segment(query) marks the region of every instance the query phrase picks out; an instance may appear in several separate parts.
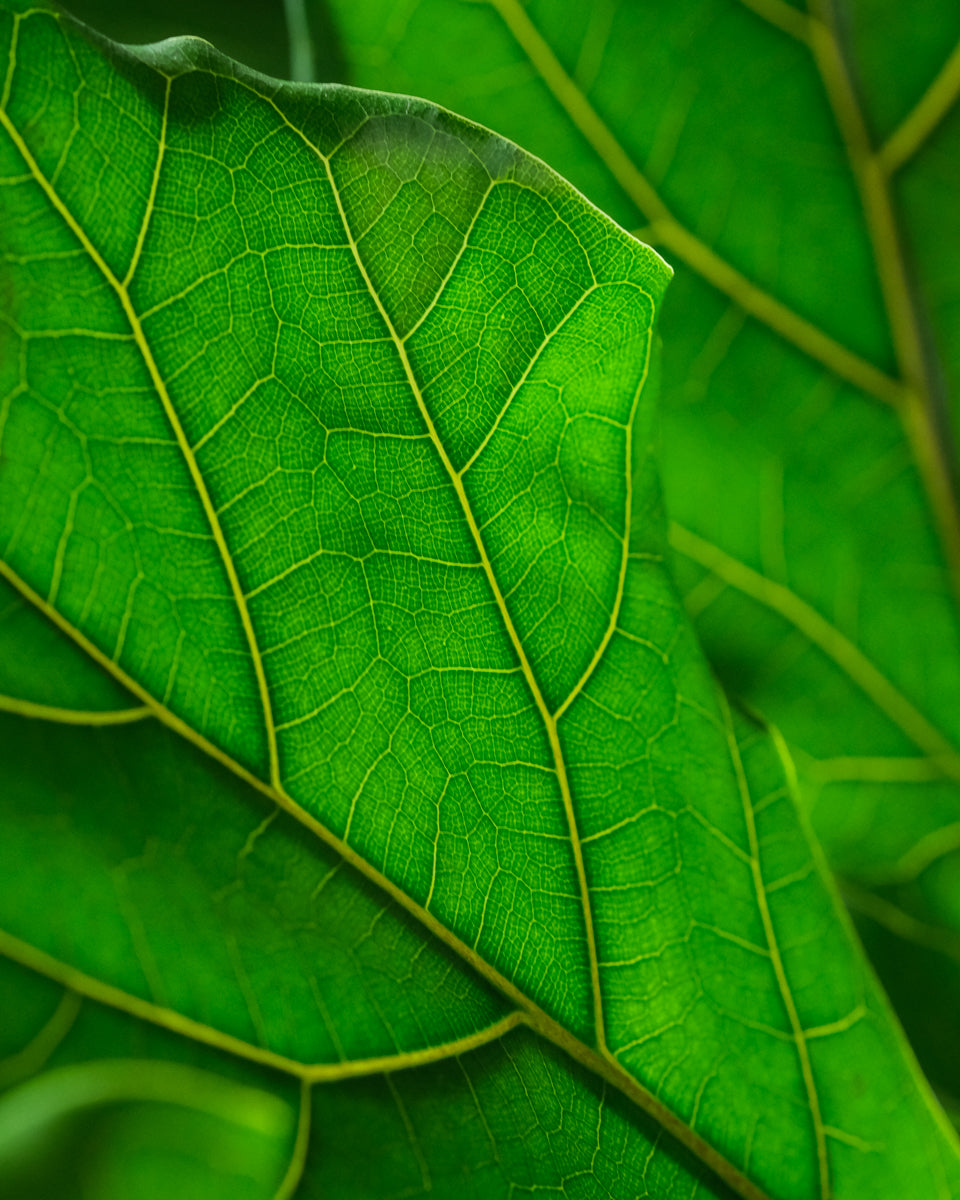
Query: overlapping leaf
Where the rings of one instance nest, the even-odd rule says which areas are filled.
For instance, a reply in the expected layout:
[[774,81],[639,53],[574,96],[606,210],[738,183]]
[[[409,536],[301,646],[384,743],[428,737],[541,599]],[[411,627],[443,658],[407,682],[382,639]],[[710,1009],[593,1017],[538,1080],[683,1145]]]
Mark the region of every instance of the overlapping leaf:
[[[8,67],[0,106],[3,227],[1,519],[9,693],[4,952],[94,1002],[304,1080],[299,1132],[282,1195],[305,1173],[304,1191],[462,1191],[465,1162],[479,1195],[529,1185],[680,1195],[712,1170],[746,1196],[930,1194],[955,1186],[958,1156],[838,915],[796,816],[776,745],[719,704],[665,570],[647,379],[654,312],[667,277],[665,266],[515,147],[426,104],[345,90],[284,87],[238,69],[196,42],[131,53],[99,44],[51,13],[7,5],[0,17]],[[354,1148],[372,1113],[385,1132],[381,1152],[360,1163]],[[348,1114],[333,1154],[325,1131],[340,1105]],[[454,1112],[457,1133],[441,1136],[439,1115]],[[321,1114],[309,1154],[307,1113]]]
[[[494,0],[489,4],[334,4],[355,81],[430,96],[496,127],[554,163],[602,207],[661,246],[678,270],[664,310],[664,474],[678,571],[710,657],[734,690],[781,724],[797,754],[807,798],[834,865],[851,883],[850,899],[896,935],[879,961],[893,988],[916,968],[888,954],[900,937],[942,955],[921,995],[942,995],[956,960],[955,868],[960,684],[956,441],[948,426],[960,391],[957,324],[958,237],[958,17],[955,5],[933,2],[908,9],[882,1],[798,6],[767,0],[660,5],[638,1],[581,6],[574,15],[547,4]],[[913,1001],[902,1009],[939,1084],[956,1089],[955,1057],[925,1035],[932,1015]],[[922,859],[940,876],[893,894],[876,889]],[[955,1042],[955,1020],[938,1030]]]

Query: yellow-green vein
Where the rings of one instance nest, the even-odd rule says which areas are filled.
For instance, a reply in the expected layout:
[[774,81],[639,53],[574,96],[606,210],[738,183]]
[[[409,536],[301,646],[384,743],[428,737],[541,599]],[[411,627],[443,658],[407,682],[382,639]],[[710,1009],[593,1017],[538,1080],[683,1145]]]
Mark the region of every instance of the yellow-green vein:
[[82,999],[78,992],[66,987],[54,1012],[30,1041],[17,1052],[0,1061],[0,1092],[41,1070],[72,1028],[82,1005]]
[[[225,569],[247,642],[262,704],[268,748],[271,781],[279,784],[279,770],[272,708],[259,647],[239,578],[207,486],[159,370],[126,286],[118,279],[44,174],[4,108],[0,108],[0,121],[34,179],[94,263],[118,298],[129,323],[147,370],[182,454],[210,527]],[[149,222],[149,211],[144,219],[144,227]]]
[[328,179],[358,270],[395,346],[422,419],[453,487],[479,555],[502,620],[547,733],[566,816],[579,884],[587,944],[594,1010],[594,1021],[597,1044],[602,1053],[606,1051],[602,997],[592,911],[579,834],[566,767],[555,719],[549,710],[501,589],[461,478],[454,467],[430,414],[404,344],[372,283],[350,227],[329,160],[313,148],[325,166]]
[[825,1130],[805,1032],[802,1025],[782,959],[769,905],[760,860],[760,853],[753,804],[740,754],[729,706],[721,691],[719,697],[725,725],[729,750],[742,800],[750,855],[750,864],[758,906],[774,971],[796,1047],[813,1125],[816,1145],[821,1199],[828,1200],[832,1193]]
[[88,711],[51,706],[5,695],[0,695],[0,711],[8,712],[24,717],[68,725],[91,726],[105,726],[125,724],[145,719],[154,715],[149,706],[141,705],[118,710]]
[[582,691],[602,660],[617,627],[623,599],[629,560],[633,498],[632,483],[633,427],[640,398],[650,367],[652,333],[647,338],[644,367],[634,395],[625,433],[625,491],[623,539],[616,591],[606,629],[586,668],[569,693],[552,716],[556,724]]
[[595,291],[598,285],[594,284],[582,293],[575,304],[568,310],[557,324],[545,334],[536,351],[530,358],[526,367],[508,394],[481,441],[457,474],[461,480],[471,469],[481,456],[499,429],[516,396],[527,381],[531,373],[552,340],[581,308]]
[[739,0],[743,5],[775,27],[802,42],[806,42],[808,37],[808,21],[806,15],[783,0]]
[[893,863],[888,867],[858,873],[858,878],[872,886],[909,883],[916,879],[934,863],[960,851],[960,821],[953,821],[933,829],[921,837]]
[[944,773],[935,758],[925,757],[863,756],[840,756],[824,759],[817,759],[800,753],[795,746],[794,753],[802,762],[804,776],[817,784],[827,784],[846,781],[890,783],[923,783],[943,779]]
[[[772,1200],[767,1194],[607,1054],[593,1051],[547,1014],[510,981],[408,895],[285,793],[260,779],[196,731],[143,688],[119,666],[0,560],[0,574],[30,602],[120,683],[150,706],[158,720],[287,812],[371,882],[514,1003],[523,1014],[522,1021],[597,1076],[609,1082],[735,1190],[745,1200]],[[20,953],[8,956],[49,975],[49,964],[56,962],[42,952],[14,938]],[[215,1043],[231,1052],[269,1064],[270,1052],[239,1041],[228,1046],[221,1042]],[[204,1028],[173,1012],[168,1027],[203,1040]],[[81,985],[88,978],[68,967],[68,975],[54,974],[50,976],[83,992]],[[135,1006],[126,1008],[134,1016],[168,1012],[137,998]],[[103,989],[97,999],[112,996],[122,1005],[124,993],[93,981]],[[0,934],[0,953],[10,944],[10,935]]]
[[860,196],[872,245],[900,374],[904,384],[898,409],[935,517],[955,588],[960,596],[960,513],[953,478],[953,444],[944,444],[937,432],[950,423],[934,382],[888,184],[888,177],[872,144],[834,24],[833,0],[809,0],[813,16],[810,22],[810,45],[834,114]]
[[941,69],[915,106],[891,134],[878,152],[878,158],[881,169],[888,176],[896,173],[917,153],[960,97],[960,42],[954,48]]
[[0,954],[41,975],[62,985],[72,993],[245,1060],[267,1066],[312,1084],[317,1084],[407,1069],[457,1056],[501,1038],[513,1029],[526,1022],[526,1015],[517,1010],[483,1029],[450,1042],[413,1051],[333,1063],[305,1063],[254,1044],[187,1016],[174,1009],[154,1003],[107,983],[60,960],[0,928]]
[[289,1164],[272,1200],[291,1200],[298,1189],[305,1168],[310,1139],[312,1108],[312,1083],[307,1079],[302,1077],[301,1081],[297,1130]]
[[960,752],[879,670],[866,655],[815,609],[789,588],[762,575],[708,541],[672,521],[669,531],[670,542],[681,554],[704,567],[728,585],[782,616],[819,649],[837,664],[877,707],[907,735],[922,751],[935,761],[943,774],[960,780]]
[[168,77],[166,82],[158,146],[158,150],[146,205],[128,270],[122,282],[123,289],[128,289],[137,268],[142,252],[154,207],[166,149],[170,98],[172,80]]
[[14,19],[12,28],[7,67],[2,94],[0,94],[0,109],[5,111],[9,101],[12,87],[12,82],[16,64],[17,50],[21,15],[17,14]]
[[[832,900],[834,916],[846,933],[850,942],[859,946],[858,936],[848,908],[856,907],[854,899],[846,893],[846,881],[837,878],[827,860],[823,849],[812,827],[808,811],[799,799],[799,785],[793,755],[777,725],[767,724],[766,728],[779,758],[793,803],[794,812],[808,843],[813,866],[825,890]],[[935,1124],[951,1144],[957,1136],[942,1107],[937,1100],[899,1024],[893,1019],[892,1029],[904,1053],[904,1059],[916,1087]],[[871,1007],[878,1008],[889,1018],[893,1018],[893,1011],[882,989],[874,988],[876,1000]],[[806,1031],[807,1038],[818,1035],[823,1025]],[[870,986],[869,973],[863,982]]]
[[902,398],[902,385],[831,337],[751,281],[688,230],[675,217],[562,66],[553,51],[517,0],[489,0],[545,83],[621,187],[651,224],[647,232],[656,242],[672,251],[717,289],[727,295],[751,315],[842,378],[882,401],[897,404]]
[[840,890],[850,907],[868,917],[902,940],[945,955],[960,963],[960,936],[952,929],[933,925],[914,916],[892,902],[879,896],[845,877],[840,877],[839,882]]

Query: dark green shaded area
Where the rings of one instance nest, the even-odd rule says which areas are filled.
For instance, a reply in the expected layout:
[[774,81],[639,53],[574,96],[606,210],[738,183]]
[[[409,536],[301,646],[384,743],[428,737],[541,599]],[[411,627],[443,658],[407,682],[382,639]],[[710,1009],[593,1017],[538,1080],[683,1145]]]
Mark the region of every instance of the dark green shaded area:
[[192,3],[186,0],[136,0],[135,4],[119,3],[115,0],[73,0],[63,8],[96,30],[117,42],[135,44],[159,42],[167,38],[190,35],[209,41],[224,53],[255,69],[278,78],[288,78],[290,70],[289,36],[283,0],[243,0],[232,4]]
[[103,729],[66,728],[4,714],[0,716],[5,754],[4,839],[0,857],[0,927],[67,964],[133,996],[170,1008],[225,1034],[304,1064],[404,1053],[466,1036],[497,1022],[510,1008],[495,994],[292,818],[154,721]]
[[[699,1193],[722,1200],[733,1194],[704,1176],[702,1167],[683,1152],[669,1151],[666,1140],[615,1093],[568,1064],[561,1055],[526,1032],[516,1032],[498,1043],[451,1062],[390,1077],[366,1079],[314,1092],[314,1115],[320,1129],[311,1150],[302,1191],[303,1197],[383,1195],[388,1189],[480,1199],[511,1196],[522,1190],[560,1189],[574,1197],[618,1197],[622,1195],[672,1200],[697,1185]],[[372,1157],[367,1151],[370,1126],[378,1129],[379,1153]],[[336,1136],[324,1137],[323,1128],[338,1129]]]

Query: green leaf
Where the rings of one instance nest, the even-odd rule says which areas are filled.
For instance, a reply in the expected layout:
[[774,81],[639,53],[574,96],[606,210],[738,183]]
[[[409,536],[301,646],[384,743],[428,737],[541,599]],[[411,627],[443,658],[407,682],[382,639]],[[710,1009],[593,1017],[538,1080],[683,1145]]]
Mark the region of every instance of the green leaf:
[[[74,1045],[67,1019],[29,1007],[14,1072],[71,1053],[84,1069],[14,1084],[31,1104],[71,1082],[74,1097],[142,1072],[119,1132],[114,1194],[141,1168],[126,1165],[150,1104],[171,1105],[168,1041],[205,1073],[227,1058],[240,1085],[262,1092],[265,1069],[300,1081],[300,1118],[277,1194],[462,1193],[465,1167],[478,1196],[535,1187],[779,1197],[943,1194],[960,1185],[960,1155],[847,928],[794,804],[785,749],[718,697],[666,570],[648,380],[653,322],[669,269],[537,161],[488,132],[422,102],[344,89],[281,85],[238,67],[195,40],[125,51],[46,11],[7,2],[1,9],[0,224],[0,495],[5,706],[0,948],[11,961],[10,998],[24,967],[82,998],[102,1030]],[[285,1122],[277,1116],[249,1171],[264,1180]],[[262,1102],[246,1091],[215,1107],[222,1124]],[[106,1032],[117,1021],[148,1045],[130,1049]]]
[[[292,1110],[267,1094],[223,1080],[220,1076],[159,1061],[126,1059],[120,1062],[91,1062],[55,1069],[9,1092],[0,1106],[0,1161],[4,1166],[5,1196],[18,1197],[64,1194],[79,1186],[86,1195],[160,1197],[173,1186],[182,1197],[260,1196],[275,1182]],[[219,1175],[210,1167],[218,1159],[232,1163],[230,1171]],[[56,1128],[58,1155],[50,1155],[49,1128]]]
[[[894,934],[877,960],[932,1075],[956,1095],[960,1074],[932,1027],[956,1042],[957,975],[956,830],[960,821],[960,632],[956,605],[960,576],[956,422],[960,380],[958,301],[960,153],[960,14],[944,0],[904,6],[882,0],[794,5],[775,0],[596,3],[569,12],[549,3],[395,4],[332,0],[354,82],[428,96],[489,124],[546,158],[616,218],[659,246],[678,271],[663,310],[663,469],[677,574],[709,657],[730,688],[781,726],[798,761],[807,805],[852,903]],[[942,848],[943,876],[892,895],[880,890],[898,861],[919,862],[935,844]],[[931,953],[929,985],[912,988],[918,941]]]
[[[553,1186],[578,1173],[586,1195],[618,1192],[623,1180],[647,1180],[651,1196],[686,1194],[694,1177],[713,1195],[698,1163],[682,1152],[665,1152],[655,1124],[604,1081],[516,1026],[516,1011],[359,875],[325,849],[288,814],[264,808],[257,792],[153,720],[89,730],[9,716],[2,718],[11,787],[0,812],[5,836],[0,911],[2,950],[68,989],[61,1004],[45,992],[35,999],[18,976],[5,985],[18,1025],[6,1031],[11,1051],[41,1032],[0,1071],[0,1082],[13,1086],[54,1053],[53,1070],[91,1057],[99,1080],[104,1056],[178,1060],[219,1072],[232,1055],[229,1077],[262,1089],[265,1065],[304,1083],[313,1128],[301,1194],[381,1195],[429,1184],[442,1195],[462,1190],[465,1163],[477,1197],[516,1186]],[[742,763],[762,796],[758,833],[772,849],[771,868],[809,879],[810,869],[783,786],[782,767],[768,740],[741,722]],[[905,1114],[884,1089],[861,1089],[858,1103],[826,1059],[826,1078],[842,1088],[844,1109],[858,1128],[885,1127]],[[868,982],[863,1000],[877,1013],[845,1029],[843,1053],[855,1062],[888,1056],[881,1006]],[[40,1158],[45,1172],[70,1170],[72,1137],[90,1135],[83,1107]],[[816,932],[825,955],[823,924],[831,925],[828,894],[815,885],[789,914]],[[97,1130],[112,1159],[126,1160],[126,1120]],[[134,1103],[157,1102],[149,1073]],[[22,1092],[13,1088],[6,1111],[23,1113]],[[814,1036],[809,1043],[814,1064],[829,1043]],[[378,1154],[369,1155],[370,1127],[376,1126]]]

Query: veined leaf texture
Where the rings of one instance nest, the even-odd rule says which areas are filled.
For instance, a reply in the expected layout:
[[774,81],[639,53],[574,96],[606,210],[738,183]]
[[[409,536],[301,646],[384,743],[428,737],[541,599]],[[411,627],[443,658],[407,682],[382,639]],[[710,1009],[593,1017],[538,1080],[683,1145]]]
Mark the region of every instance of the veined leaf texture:
[[659,247],[677,271],[664,305],[661,457],[676,575],[708,656],[730,691],[780,725],[797,763],[805,805],[924,1063],[948,1106],[960,1090],[958,884],[960,637],[958,633],[957,400],[960,390],[958,323],[960,11],[938,0],[904,9],[883,0],[788,4],[773,0],[587,4],[572,14],[555,5],[498,0],[489,4],[334,5],[352,81],[425,95],[495,127],[548,160],[616,219]]
[[[662,373],[653,332],[670,271],[662,260],[518,146],[426,101],[341,87],[277,84],[188,39],[132,51],[105,41],[57,12],[7,0],[0,8],[0,526],[4,769],[0,949],[5,957],[0,1159],[12,1195],[57,1190],[80,1142],[83,1194],[304,1196],[503,1195],[545,1188],[581,1196],[946,1197],[960,1189],[957,1141],[888,1010],[804,823],[788,744],[719,693],[674,582],[660,491],[655,382],[675,397],[661,442],[675,547],[704,574],[682,581],[716,663],[749,661],[749,635],[780,645],[782,634],[734,612],[711,633],[724,586],[792,624],[888,718],[908,713],[906,736],[948,738],[901,681],[806,597],[710,533],[725,518],[704,448],[739,455],[738,428],[677,417],[674,363],[698,335],[672,336],[665,316]],[[860,405],[893,428],[904,392],[867,317],[851,343],[791,306],[771,323],[786,355],[812,355],[820,383],[793,384],[811,422]],[[562,105],[570,74],[531,10],[476,8],[475,48]],[[388,13],[374,85],[400,89],[385,67],[460,5]],[[783,722],[789,744],[823,761],[763,691],[732,688]],[[950,778],[950,746],[920,744],[927,775]],[[722,301],[718,319],[739,354],[744,316]],[[862,662],[891,688],[887,709],[851,665]],[[42,1163],[30,1148],[59,1121],[67,1129]],[[670,313],[703,308],[689,275]],[[803,27],[827,61],[827,14]],[[733,495],[763,475],[745,466],[727,481]],[[603,54],[614,29],[577,34]],[[575,165],[518,136],[579,182]],[[342,16],[345,52],[363,40]],[[764,30],[764,15],[721,4]],[[872,408],[851,387],[884,393]],[[670,499],[685,478],[689,510]],[[715,329],[696,352],[717,354]]]

